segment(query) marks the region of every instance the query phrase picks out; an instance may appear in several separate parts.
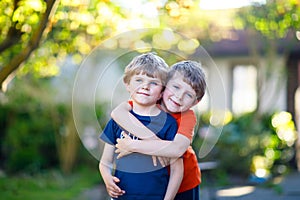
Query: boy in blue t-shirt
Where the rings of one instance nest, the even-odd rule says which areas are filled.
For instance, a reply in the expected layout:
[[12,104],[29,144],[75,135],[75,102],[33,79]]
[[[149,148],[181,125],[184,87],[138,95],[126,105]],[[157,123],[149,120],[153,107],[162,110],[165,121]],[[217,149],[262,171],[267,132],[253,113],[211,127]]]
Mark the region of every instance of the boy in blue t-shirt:
[[[111,119],[106,126],[100,137],[106,143],[104,149],[99,165],[100,171],[107,188],[109,195],[113,198],[124,200],[165,200],[174,198],[180,185],[183,175],[183,165],[182,158],[177,158],[170,162],[170,176],[167,169],[159,164],[154,166],[152,162],[152,157],[148,155],[138,153],[134,153],[116,160],[115,147],[118,138],[123,138],[122,129],[116,122]],[[176,120],[170,115],[158,108],[156,103],[161,97],[161,92],[166,81],[168,67],[163,59],[151,53],[147,53],[134,58],[125,69],[125,72],[123,80],[128,91],[130,93],[132,106],[132,114],[157,135],[160,139],[167,140],[173,140],[177,130]],[[139,139],[132,135],[132,139]],[[114,170],[114,174],[112,176],[112,170]]]

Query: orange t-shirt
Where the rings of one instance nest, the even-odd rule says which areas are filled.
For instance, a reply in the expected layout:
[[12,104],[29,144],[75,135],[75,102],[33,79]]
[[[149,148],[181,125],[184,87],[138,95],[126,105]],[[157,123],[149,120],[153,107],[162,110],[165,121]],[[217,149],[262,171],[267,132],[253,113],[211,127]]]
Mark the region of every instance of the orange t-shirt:
[[[183,160],[184,170],[183,179],[178,191],[178,193],[179,193],[192,189],[201,183],[201,173],[195,153],[191,146],[189,146],[187,150],[183,155]],[[196,123],[196,117],[193,111],[189,110],[183,113],[175,113],[171,114],[176,120],[178,125],[178,129],[177,134],[181,134],[185,136],[191,140],[193,139],[194,127]]]
[[[186,152],[182,155],[183,160],[184,170],[183,178],[180,186],[178,192],[179,193],[192,189],[201,183],[201,172],[199,167],[198,164],[197,158],[195,153],[191,146],[189,146]],[[171,113],[171,114],[176,120],[178,127],[177,134],[181,134],[185,136],[190,139],[191,143],[192,142],[194,130],[194,127],[196,123],[196,117],[193,111],[192,110],[188,110],[188,111],[181,113]],[[133,104],[132,101],[129,100],[128,102],[131,106],[132,108]],[[160,107],[159,103],[158,106]]]

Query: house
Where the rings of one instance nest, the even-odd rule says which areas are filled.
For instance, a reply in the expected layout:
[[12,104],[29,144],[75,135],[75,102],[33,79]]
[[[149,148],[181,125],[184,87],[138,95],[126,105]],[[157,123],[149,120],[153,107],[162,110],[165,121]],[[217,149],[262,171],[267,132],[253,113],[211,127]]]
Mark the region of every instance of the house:
[[[236,114],[255,110],[262,112],[287,111],[291,113],[294,121],[298,130],[298,141],[295,146],[296,150],[296,154],[295,159],[297,163],[298,170],[300,170],[300,83],[300,37],[297,38],[295,33],[289,32],[285,38],[274,41],[268,41],[261,36],[257,35],[253,36],[245,31],[242,30],[238,31],[233,31],[234,39],[228,39],[205,45],[205,48],[215,63],[220,73],[214,69],[208,69],[208,83],[214,85],[222,78],[226,95],[219,90],[214,88],[211,97],[216,99],[218,105],[222,105],[222,101],[226,101],[225,108]],[[267,51],[271,49],[275,51]]]
[[[290,32],[285,38],[275,41],[266,40],[262,36],[254,35],[242,30],[236,30],[231,33],[235,36],[230,39],[226,39],[213,43],[203,45],[205,49],[212,58],[221,73],[224,83],[223,82],[226,95],[226,108],[238,114],[247,111],[257,110],[263,112],[270,112],[278,110],[285,110],[291,113],[295,120],[295,94],[297,89],[300,85],[300,41],[296,39],[295,34]],[[215,82],[217,74],[208,69],[208,82]],[[216,95],[220,102],[224,100]],[[276,50],[268,53],[270,49]]]

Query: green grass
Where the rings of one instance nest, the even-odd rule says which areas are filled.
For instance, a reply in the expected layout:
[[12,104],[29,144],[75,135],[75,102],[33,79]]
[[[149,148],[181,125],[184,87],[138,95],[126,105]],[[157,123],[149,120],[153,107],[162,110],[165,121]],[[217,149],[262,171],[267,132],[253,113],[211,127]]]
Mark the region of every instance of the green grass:
[[96,168],[94,169],[82,169],[70,175],[64,175],[60,172],[56,170],[46,172],[37,174],[32,176],[27,175],[23,175],[4,177],[0,178],[0,187],[1,199],[10,200],[21,200],[28,199],[33,200],[37,199],[41,200],[68,200],[76,198],[84,190],[102,182],[99,173]]

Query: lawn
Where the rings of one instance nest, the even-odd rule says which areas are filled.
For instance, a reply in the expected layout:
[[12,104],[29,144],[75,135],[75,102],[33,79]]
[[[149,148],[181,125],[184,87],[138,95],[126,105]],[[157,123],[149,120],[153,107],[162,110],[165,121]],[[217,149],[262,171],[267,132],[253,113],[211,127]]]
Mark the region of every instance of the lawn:
[[63,175],[59,170],[53,170],[33,175],[26,175],[8,176],[0,177],[0,187],[1,199],[10,200],[21,200],[27,199],[34,200],[38,199],[41,200],[70,200],[75,198],[82,192],[86,189],[92,187],[101,182],[101,179],[99,173],[96,168],[94,169],[81,169],[70,175]]

